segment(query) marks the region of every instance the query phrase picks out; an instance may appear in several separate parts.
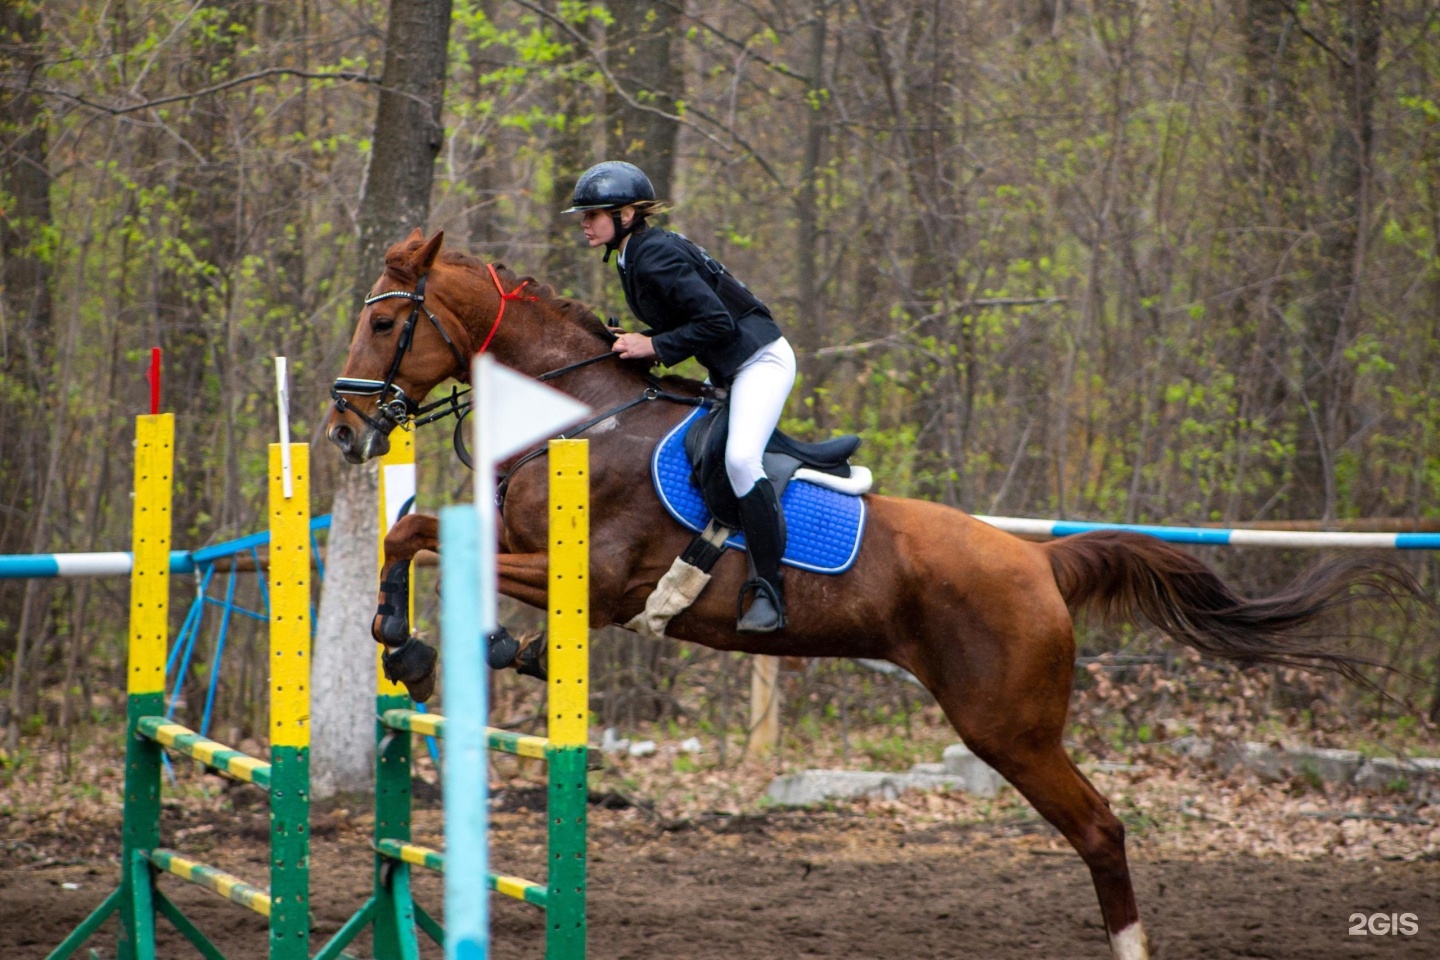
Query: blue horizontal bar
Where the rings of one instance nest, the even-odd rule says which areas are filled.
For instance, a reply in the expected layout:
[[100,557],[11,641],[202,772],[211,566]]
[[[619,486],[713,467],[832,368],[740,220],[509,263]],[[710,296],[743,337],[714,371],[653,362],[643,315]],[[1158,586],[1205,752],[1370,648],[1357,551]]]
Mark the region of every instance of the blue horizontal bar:
[[1403,533],[1396,535],[1396,549],[1440,549],[1440,533]]
[[49,554],[37,555],[8,555],[0,556],[0,579],[52,578],[58,576],[59,566],[54,556]]
[[1169,542],[1203,545],[1228,545],[1232,531],[1226,529],[1170,527],[1151,525],[1135,525],[1065,521],[1056,521],[1051,529],[1054,536],[1061,537],[1102,530],[1117,530],[1150,535]]
[[[216,560],[242,553],[269,542],[269,532],[265,531],[193,551],[170,551],[170,573],[192,573],[201,565],[211,564]],[[0,579],[56,578],[61,575],[61,566],[56,554],[0,555]],[[69,564],[67,576],[123,576],[129,574],[131,561],[129,553],[64,554]],[[327,514],[311,519],[310,527],[311,532],[330,529],[331,515]],[[95,569],[93,563],[103,560],[103,569]]]

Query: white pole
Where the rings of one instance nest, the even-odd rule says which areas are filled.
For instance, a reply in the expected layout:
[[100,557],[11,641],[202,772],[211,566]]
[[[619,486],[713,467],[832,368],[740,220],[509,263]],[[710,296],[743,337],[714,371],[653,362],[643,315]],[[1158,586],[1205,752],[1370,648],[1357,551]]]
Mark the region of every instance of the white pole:
[[282,492],[285,499],[291,499],[293,495],[293,485],[290,446],[289,411],[289,400],[287,370],[287,357],[276,355],[275,359],[277,410],[282,466]]

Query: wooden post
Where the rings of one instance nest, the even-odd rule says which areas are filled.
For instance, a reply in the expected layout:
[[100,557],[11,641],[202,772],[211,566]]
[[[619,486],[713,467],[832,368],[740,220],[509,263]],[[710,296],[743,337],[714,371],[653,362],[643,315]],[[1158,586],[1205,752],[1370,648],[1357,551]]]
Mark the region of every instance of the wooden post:
[[779,694],[778,687],[779,657],[755,656],[752,667],[750,716],[749,725],[750,734],[748,751],[753,757],[773,753],[778,743],[779,731]]

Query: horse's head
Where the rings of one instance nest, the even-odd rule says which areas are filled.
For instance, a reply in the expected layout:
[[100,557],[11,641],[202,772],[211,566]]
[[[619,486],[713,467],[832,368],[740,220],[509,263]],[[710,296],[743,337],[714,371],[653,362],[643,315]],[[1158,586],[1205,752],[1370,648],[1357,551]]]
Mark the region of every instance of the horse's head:
[[443,242],[443,230],[427,240],[418,227],[407,239],[387,250],[384,271],[364,302],[342,374],[331,390],[336,403],[327,420],[325,433],[350,463],[360,463],[389,451],[389,432],[414,416],[422,399],[447,378],[468,379],[468,360],[472,351],[467,326],[448,304],[442,290],[445,281],[436,261]]

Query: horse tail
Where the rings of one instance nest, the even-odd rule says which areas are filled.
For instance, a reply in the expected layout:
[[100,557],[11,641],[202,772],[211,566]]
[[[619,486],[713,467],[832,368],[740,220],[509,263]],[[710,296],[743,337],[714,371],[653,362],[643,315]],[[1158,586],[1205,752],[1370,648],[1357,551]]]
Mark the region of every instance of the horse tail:
[[1387,560],[1362,555],[1323,560],[1278,593],[1255,600],[1241,596],[1202,561],[1187,552],[1151,536],[1121,531],[1099,531],[1052,541],[1045,545],[1058,588],[1072,613],[1089,607],[1108,619],[1129,619],[1138,614],[1178,641],[1208,656],[1250,664],[1262,663],[1327,669],[1364,683],[1359,666],[1375,666],[1373,661],[1319,647],[1317,624],[1327,613],[1360,599],[1423,599],[1424,593],[1409,572]]

